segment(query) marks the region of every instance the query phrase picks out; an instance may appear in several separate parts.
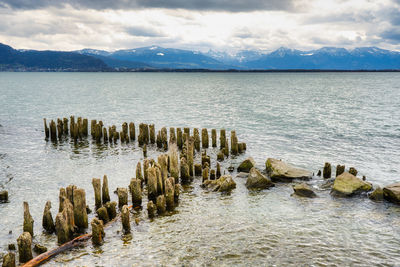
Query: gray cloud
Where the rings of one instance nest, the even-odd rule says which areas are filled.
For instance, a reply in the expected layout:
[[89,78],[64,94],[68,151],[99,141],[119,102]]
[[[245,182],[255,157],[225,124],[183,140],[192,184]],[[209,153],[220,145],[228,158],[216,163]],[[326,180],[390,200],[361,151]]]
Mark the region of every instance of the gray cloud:
[[0,0],[0,6],[16,9],[38,9],[46,7],[58,7],[68,5],[81,9],[94,9],[98,10],[115,9],[121,9],[125,10],[129,9],[152,8],[180,9],[214,11],[240,12],[264,10],[276,10],[295,11],[303,5],[302,1],[297,0],[249,0],[245,1],[241,0],[167,0],[134,0],[130,1],[122,0],[116,0],[112,1],[104,0]]
[[391,28],[384,31],[380,34],[380,37],[384,39],[389,40],[396,43],[400,42],[400,29],[398,28]]
[[163,37],[166,36],[162,33],[154,29],[146,27],[140,26],[131,26],[126,28],[126,32],[131,35],[135,36],[146,37]]

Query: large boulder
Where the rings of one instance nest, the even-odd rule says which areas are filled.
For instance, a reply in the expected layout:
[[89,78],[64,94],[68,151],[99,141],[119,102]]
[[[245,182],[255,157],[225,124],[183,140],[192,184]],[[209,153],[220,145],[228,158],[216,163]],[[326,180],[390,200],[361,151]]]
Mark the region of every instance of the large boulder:
[[400,182],[398,183],[392,184],[385,187],[383,189],[384,198],[389,201],[395,203],[400,204]]
[[254,167],[252,169],[251,167],[245,186],[249,189],[265,189],[274,186],[274,185],[270,179],[266,177],[259,171]]
[[296,179],[308,180],[312,178],[312,174],[309,171],[291,166],[291,165],[284,162],[283,161],[271,158],[268,158],[266,162],[266,168],[267,172],[271,178],[272,181],[275,181],[290,182]]
[[344,172],[335,179],[332,189],[332,194],[336,195],[337,196],[350,196],[354,195],[358,193],[365,192],[372,190],[372,186],[370,183],[363,181],[355,176],[347,172]]
[[378,186],[375,190],[368,195],[368,196],[371,200],[378,201],[382,201],[383,199],[383,194],[384,196],[383,190],[382,188]]
[[220,179],[212,180],[205,180],[202,186],[205,188],[206,188],[213,191],[224,192],[229,192],[235,188],[236,188],[236,184],[232,178],[232,176],[230,175],[224,175],[219,178]]
[[302,184],[297,184],[293,186],[294,194],[301,197],[305,197],[312,198],[317,197],[317,196],[310,186],[309,186],[305,183],[300,183]]
[[238,172],[250,172],[250,170],[254,167],[255,167],[256,164],[253,158],[251,157],[248,158],[241,163],[238,168],[237,167]]

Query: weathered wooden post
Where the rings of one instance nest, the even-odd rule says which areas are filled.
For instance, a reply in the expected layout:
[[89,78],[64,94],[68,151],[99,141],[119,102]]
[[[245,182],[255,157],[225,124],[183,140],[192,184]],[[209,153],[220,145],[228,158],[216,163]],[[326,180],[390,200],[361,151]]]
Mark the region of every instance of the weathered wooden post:
[[17,266],[15,264],[15,253],[11,252],[10,252],[6,254],[5,254],[3,258],[3,262],[2,267],[13,267]]
[[220,149],[224,149],[226,144],[226,133],[225,129],[221,129],[220,132]]
[[93,190],[94,188],[95,200],[95,205],[96,209],[100,208],[102,204],[101,193],[101,183],[100,178],[93,178],[92,180]]
[[193,130],[194,146],[194,147],[196,151],[200,151],[200,139],[199,130],[198,128],[194,128]]
[[157,208],[156,207],[154,203],[152,203],[154,202],[150,200],[147,205],[147,209],[149,218],[151,218],[155,217],[155,213]]
[[143,157],[146,158],[147,158],[147,146],[145,143],[142,148],[143,152]]
[[159,195],[156,200],[157,212],[160,215],[164,214],[166,211],[166,200],[164,195]]
[[336,170],[336,177],[342,174],[345,170],[345,165],[337,165]]
[[69,123],[68,118],[63,118],[63,131],[64,135],[68,136],[69,131],[68,129],[68,125]]
[[[188,127],[184,127],[184,133],[186,133],[186,136],[189,137],[190,135],[190,128]],[[184,139],[183,141],[185,141]]]
[[51,202],[49,201],[47,201],[45,205],[44,212],[43,211],[42,225],[44,229],[45,229],[47,233],[51,234],[55,231],[55,227],[53,218],[51,212]]
[[102,203],[104,204],[110,201],[110,198],[108,184],[108,179],[107,175],[104,175],[103,179],[102,192]]
[[233,155],[237,155],[238,153],[238,140],[236,134],[236,133],[233,129],[231,132],[231,154]]
[[215,180],[216,178],[216,173],[214,169],[211,169],[210,172],[210,180]]
[[64,202],[67,197],[65,188],[60,188],[59,197],[59,212],[62,212],[64,208]]
[[349,169],[349,173],[355,176],[357,176],[358,171],[353,167],[350,167]]
[[150,143],[153,144],[155,143],[156,139],[155,130],[155,126],[154,124],[150,124],[149,127],[150,134],[149,132],[150,138]]
[[156,168],[152,166],[153,167],[149,167],[147,171],[148,178],[147,187],[148,195],[148,199],[153,201],[153,204],[156,200],[157,195],[157,177]]
[[118,206],[121,210],[122,206],[129,204],[128,203],[128,192],[126,188],[117,188],[118,202]]
[[123,131],[121,131],[120,134],[121,144],[125,142],[125,136]]
[[163,147],[165,151],[168,150],[168,140],[167,131],[166,127],[163,127],[161,130],[161,138]]
[[177,141],[176,135],[175,133],[175,129],[174,127],[170,127],[170,135],[169,144],[172,145],[170,144],[175,143],[176,145]]
[[62,121],[61,119],[57,119],[57,136],[60,141],[61,141],[63,132],[63,128]]
[[84,137],[87,137],[88,135],[88,119],[86,118],[84,118],[82,122],[82,133]]
[[117,203],[114,201],[110,201],[112,202],[108,202],[105,204],[105,208],[106,207],[109,218],[111,220],[115,218],[117,214],[116,209]]
[[29,205],[27,202],[23,202],[24,219],[23,228],[23,232],[26,232],[30,233],[31,236],[33,236],[33,231],[34,221],[30,213],[29,209]]
[[98,218],[93,218],[92,223],[91,221],[92,233],[92,241],[94,245],[101,245],[103,241],[103,239],[105,235],[103,222],[102,221],[97,219]]
[[161,136],[161,131],[158,131],[157,133],[156,140],[157,148],[162,148],[163,146],[163,144]]
[[207,180],[209,179],[209,167],[207,163],[203,169],[202,177],[202,181],[203,183]]
[[32,255],[32,247],[31,249],[32,243],[32,237],[29,232],[24,232],[19,236],[17,240],[18,246],[19,257],[19,261],[20,263],[24,263],[27,262],[33,258]]
[[190,176],[189,167],[187,163],[186,158],[182,157],[181,159],[180,166],[180,171],[181,181],[182,183],[186,183],[190,182]]
[[177,128],[177,145],[179,149],[182,149],[183,144],[182,135],[182,130],[181,128]]
[[75,227],[74,216],[73,206],[67,197],[64,200],[63,208],[62,212],[59,212],[56,217],[55,223],[55,227],[57,235],[57,239],[59,244],[62,244],[70,240],[74,231]]
[[323,173],[323,177],[326,179],[331,178],[331,164],[327,162],[324,164]]
[[130,216],[130,214],[128,205],[124,205],[121,210],[121,219],[124,232],[127,233],[131,231],[130,222],[129,214]]
[[229,145],[228,138],[226,138],[225,143],[224,153],[227,158],[229,155]]
[[95,125],[97,124],[97,120],[91,120],[91,134],[92,138],[96,137],[94,136],[95,132]]
[[54,121],[52,120],[51,119],[50,126],[50,137],[51,141],[57,141],[57,134],[56,125]]
[[211,131],[212,139],[212,147],[217,147],[217,134],[216,129],[212,129]]
[[129,123],[129,128],[130,140],[132,141],[136,139],[135,130],[135,124],[132,122]]
[[107,223],[110,220],[108,214],[107,208],[105,206],[98,208],[96,212],[99,219],[103,221],[103,223]]
[[216,177],[218,180],[221,176],[221,170],[220,165],[217,161],[217,165],[216,170],[217,168],[216,173]]
[[85,190],[80,188],[77,188],[73,190],[73,199],[74,213],[74,217],[75,225],[79,228],[77,229],[82,230],[88,228],[88,217],[86,207],[86,201]]
[[46,118],[43,119],[44,123],[45,138],[47,140],[48,140],[50,135],[50,131],[47,125]]
[[142,192],[141,188],[142,188],[141,184],[141,180],[137,178],[132,178],[129,186],[132,197],[132,203],[134,207],[141,206],[142,202]]
[[143,171],[144,183],[147,184],[148,174],[147,176],[147,171],[149,167],[149,161],[148,159],[144,159],[143,164]]
[[124,122],[122,125],[122,131],[124,136],[124,140],[127,144],[128,143],[130,138],[128,134],[128,126],[127,122]]
[[209,141],[208,130],[205,128],[203,128],[202,131],[202,148],[208,148],[209,146]]
[[202,174],[202,165],[200,164],[194,164],[194,168],[195,176],[201,176]]
[[169,148],[169,163],[170,175],[175,179],[175,183],[178,183],[179,181],[179,170],[178,153],[178,149],[176,144],[174,143],[172,143]]
[[190,177],[193,177],[194,173],[193,169],[194,159],[194,138],[192,137],[188,137],[187,144],[187,165],[188,163]]
[[217,160],[219,161],[223,161],[224,159],[224,150],[226,149],[223,149],[219,151],[217,155]]
[[173,210],[175,206],[174,195],[175,197],[174,190],[175,184],[175,180],[173,177],[169,177],[171,178],[166,179],[165,184],[165,192],[166,206],[168,210]]

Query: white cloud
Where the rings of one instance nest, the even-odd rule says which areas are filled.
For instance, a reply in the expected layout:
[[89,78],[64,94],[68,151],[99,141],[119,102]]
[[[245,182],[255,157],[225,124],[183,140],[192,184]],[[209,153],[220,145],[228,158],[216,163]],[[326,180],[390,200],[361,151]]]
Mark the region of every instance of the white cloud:
[[[255,12],[253,8],[239,12],[231,12],[229,8],[225,11],[218,5],[214,8],[190,8],[186,9],[142,8],[137,10],[76,8],[76,4],[62,7],[43,6],[38,8],[14,9],[7,7],[0,8],[0,42],[8,44],[16,48],[67,50],[74,50],[88,47],[107,50],[125,49],[152,45],[205,51],[209,49],[224,50],[260,49],[271,50],[284,46],[300,49],[312,49],[324,46],[338,46],[350,48],[360,46],[378,46],[383,48],[400,50],[399,42],[394,41],[399,37],[398,31],[399,15],[394,11],[400,6],[391,0],[370,1],[366,0],[314,0],[308,4],[307,9],[302,8],[294,12],[292,3],[290,8],[274,8],[279,10],[269,10],[265,8]],[[236,9],[242,5],[232,7]]]

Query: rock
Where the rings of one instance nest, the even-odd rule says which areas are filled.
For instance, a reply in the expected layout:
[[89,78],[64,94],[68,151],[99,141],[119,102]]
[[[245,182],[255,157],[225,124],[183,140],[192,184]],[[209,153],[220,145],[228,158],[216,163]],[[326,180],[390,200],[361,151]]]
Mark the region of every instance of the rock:
[[14,267],[16,266],[15,261],[15,253],[11,252],[7,253],[3,258],[3,260],[2,267]]
[[24,218],[23,228],[23,232],[29,232],[32,237],[33,235],[33,229],[34,221],[31,215],[29,210],[29,206],[27,202],[23,202]]
[[117,203],[114,201],[106,203],[105,207],[106,207],[109,218],[111,220],[115,218],[117,214],[116,209]]
[[131,231],[130,223],[130,219],[129,215],[130,215],[129,209],[127,205],[125,205],[122,207],[121,214],[121,218],[123,229],[126,233]]
[[133,207],[141,206],[142,202],[142,195],[141,184],[141,180],[136,178],[132,178],[129,186],[132,197],[132,201]]
[[103,205],[108,202],[110,201],[109,189],[108,184],[108,179],[107,175],[104,175],[103,179],[102,192],[102,201]]
[[394,183],[383,188],[384,198],[385,199],[391,202],[398,204],[400,204],[400,183]]
[[365,182],[351,174],[347,172],[344,172],[344,173],[338,176],[335,180],[332,188],[332,192],[334,195],[341,196],[351,196],[358,193],[371,191],[370,190],[372,189],[372,185],[369,183]]
[[249,175],[249,173],[247,172],[239,172],[236,176],[236,178],[247,178]]
[[165,213],[166,209],[166,200],[164,195],[159,195],[157,198],[156,204],[157,208],[157,212],[159,215],[163,215],[161,214]]
[[128,204],[128,190],[125,188],[117,188],[118,202],[118,207],[121,208],[123,206]]
[[323,169],[323,178],[327,179],[330,178],[331,178],[331,164],[327,162],[326,162]]
[[98,218],[104,222],[104,224],[108,222],[109,220],[109,218],[107,210],[104,206],[100,208],[99,208],[96,212],[98,216]]
[[309,186],[305,183],[300,183],[302,184],[297,184],[293,186],[294,194],[298,196],[303,197],[313,198],[317,196],[310,186]]
[[350,167],[349,172],[351,174],[355,176],[357,176],[358,171],[353,167]]
[[252,169],[251,167],[245,186],[249,189],[265,189],[271,187],[275,186],[274,185],[271,180],[263,175],[254,167]]
[[293,181],[295,179],[300,179],[305,180],[311,179],[312,175],[309,171],[291,166],[291,165],[283,162],[283,161],[271,158],[268,158],[266,162],[266,168],[267,172],[270,176],[272,181],[276,181],[289,182]]
[[384,192],[382,188],[378,186],[375,190],[368,195],[368,196],[371,200],[378,201],[382,201],[384,197]]
[[52,234],[55,230],[54,220],[53,220],[51,212],[51,202],[49,201],[47,201],[44,209],[42,221],[42,225],[44,229],[45,229],[47,233]]
[[229,192],[235,188],[236,188],[236,183],[235,183],[230,175],[224,175],[219,178],[220,179],[214,180],[205,180],[203,184],[202,185],[203,187],[208,189],[212,191],[225,192]]
[[344,174],[345,169],[345,165],[337,165],[336,170],[336,177],[342,174],[343,172]]
[[95,200],[95,205],[97,209],[101,207],[102,203],[101,194],[101,182],[99,178],[93,178],[92,180],[93,190],[94,188]]
[[249,157],[241,163],[237,169],[238,172],[246,172],[248,173],[256,164],[253,158],[251,157]]
[[25,232],[19,236],[17,240],[18,245],[19,261],[20,263],[24,263],[32,259],[32,247],[31,249],[32,243],[32,237],[30,233],[29,232]]
[[155,215],[155,211],[156,213],[157,208],[154,203],[150,200],[147,205],[147,209],[149,218],[153,218]]
[[16,250],[16,248],[15,244],[11,243],[9,244],[8,245],[8,250]]
[[47,252],[48,249],[46,249],[48,248],[39,244],[35,244],[33,250],[35,253],[40,254]]
[[7,202],[8,200],[8,191],[2,190],[4,191],[0,191],[0,203],[3,202]]
[[103,223],[102,221],[97,219],[98,218],[93,218],[92,223],[91,221],[92,233],[92,241],[94,245],[101,245],[103,241],[103,239],[105,235]]
[[73,190],[73,198],[74,204],[73,202],[74,210],[74,217],[75,225],[81,230],[88,228],[88,217],[86,209],[86,203],[85,190],[83,189],[78,188]]

